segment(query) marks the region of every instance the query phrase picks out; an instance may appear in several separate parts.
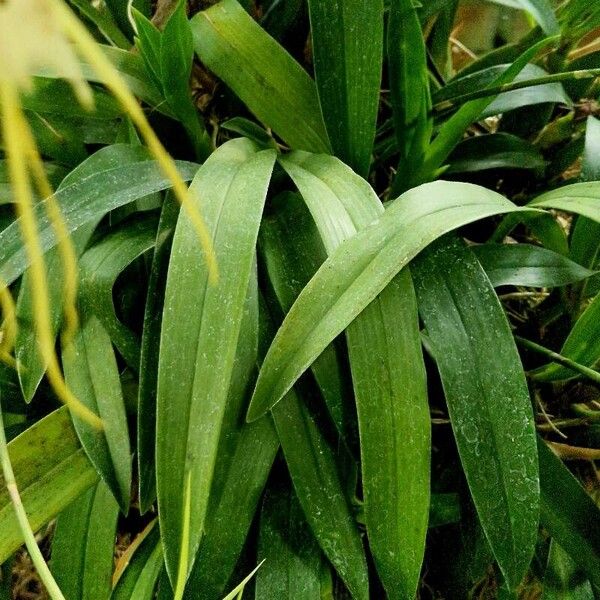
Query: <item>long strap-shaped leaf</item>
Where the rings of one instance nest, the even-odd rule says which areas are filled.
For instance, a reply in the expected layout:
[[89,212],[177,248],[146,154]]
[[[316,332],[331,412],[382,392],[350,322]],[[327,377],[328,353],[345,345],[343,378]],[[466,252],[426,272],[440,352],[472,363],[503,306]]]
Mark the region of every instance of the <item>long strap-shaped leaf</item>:
[[276,336],[263,364],[249,409],[247,418],[253,421],[278,402],[329,343],[347,327],[386,286],[400,270],[426,246],[445,233],[460,226],[496,214],[521,210],[498,193],[474,185],[450,182],[433,182],[410,190],[398,198],[377,222],[357,233],[338,247],[316,273],[292,307]]
[[[254,144],[243,138],[227,143],[212,154],[195,177],[192,190],[202,208],[214,245],[220,272],[219,282],[211,286],[196,233],[188,217],[180,213],[173,242],[165,295],[160,348],[157,401],[157,488],[161,529],[167,567],[172,583],[176,579],[185,520],[183,493],[185,482],[189,481],[192,510],[189,525],[189,556],[194,557],[201,539],[224,411],[228,392],[261,216],[275,157],[273,150],[259,152]],[[183,565],[186,576],[192,565]]]
[[111,592],[111,584],[114,561],[114,546],[119,508],[109,488],[101,480],[95,487],[79,498],[75,502],[59,515],[52,543],[52,560],[51,569],[62,592],[68,600],[108,600]]
[[[98,480],[98,475],[79,443],[67,408],[63,407],[38,422],[8,444],[8,448],[23,502],[32,527],[35,531],[49,521],[70,504],[83,492],[93,486]],[[4,562],[23,542],[19,526],[14,516],[14,510],[4,481],[0,476],[0,562]]]
[[[66,187],[54,195],[60,206],[67,229],[72,233],[88,223],[96,220],[111,211],[144,196],[170,187],[171,183],[160,171],[155,161],[143,161],[100,171]],[[7,285],[12,283],[29,267],[29,260],[20,233],[18,222],[14,222],[0,233],[0,279]],[[41,202],[36,205],[35,211],[42,249],[46,251],[56,246],[57,242],[56,235],[47,215],[46,202]],[[193,177],[198,167],[196,164],[177,161],[177,166],[182,177],[187,181]]]
[[147,217],[141,216],[135,221],[114,230],[85,252],[80,261],[80,293],[86,305],[98,318],[128,366],[136,372],[139,370],[140,345],[139,337],[119,320],[116,314],[113,299],[113,287],[119,275],[134,261],[154,246],[157,226],[156,218],[152,215]]
[[449,237],[428,248],[415,262],[413,269],[420,311],[440,373],[454,434],[465,475],[484,531],[504,576],[511,587],[518,585],[529,565],[537,538],[539,507],[539,484],[535,433],[532,410],[524,374],[508,322],[492,286],[474,255],[463,243]]
[[234,372],[229,390],[211,491],[204,533],[186,589],[186,598],[193,600],[199,595],[207,600],[220,600],[224,595],[252,523],[272,465],[279,447],[279,441],[271,419],[267,416],[253,423],[245,423],[244,414],[256,373],[259,357],[259,314],[257,278],[255,271],[251,276],[236,354]]
[[411,174],[420,164],[429,144],[432,130],[431,105],[426,49],[420,22],[412,0],[393,0],[390,5],[390,10],[387,28],[387,52],[391,98],[396,137],[400,155],[397,174],[394,183],[394,190],[405,189]]
[[330,146],[319,105],[316,87],[313,80],[293,58],[253,20],[236,0],[224,0],[200,13],[191,20],[195,49],[201,61],[222,79],[260,120],[275,131],[292,148],[318,152],[329,152]]
[[[40,354],[34,324],[31,277],[27,271],[22,281],[17,304],[17,317],[20,325],[18,329],[15,347],[18,374],[25,401],[28,402],[32,399],[46,369],[46,365]],[[88,158],[67,175],[61,183],[59,191],[83,179],[117,167],[122,167],[147,159],[149,152],[142,146],[132,146],[124,144],[117,144],[103,148]],[[47,253],[45,260],[48,277],[49,308],[54,334],[59,328],[64,300],[63,295],[64,278],[61,255],[55,247]],[[82,253],[102,215],[102,212],[84,226],[73,233],[72,242],[78,255]]]
[[[336,449],[330,444],[314,421],[314,417],[293,388],[271,414],[273,418],[296,493],[315,537],[344,582],[356,598],[368,596],[368,577],[364,552],[356,523],[347,500],[340,467],[345,461],[345,448]],[[300,198],[291,194],[285,194],[279,200],[287,200],[286,206],[278,210],[263,227],[262,243],[267,235],[271,239],[261,249],[269,267],[268,272],[281,310],[287,311],[305,282],[319,265],[305,258],[312,252],[319,258],[323,258],[322,245],[311,219],[310,214]],[[339,375],[335,351],[330,347],[314,362],[312,371],[326,401],[330,407],[335,397],[334,412],[338,419],[352,418],[337,402],[349,403],[349,397],[336,398],[342,391],[336,381]],[[275,332],[265,308],[262,324],[265,352]],[[286,225],[290,228],[284,238],[272,234],[281,226],[285,231]],[[284,275],[272,265],[276,259],[279,266],[288,264]],[[294,257],[288,255],[293,249],[300,250]],[[294,269],[290,263],[295,259],[299,263]],[[351,426],[340,427],[345,433]],[[291,286],[287,281],[296,281]]]
[[559,188],[543,194],[530,203],[530,206],[538,208],[549,208],[571,212],[581,215],[595,221],[600,222],[600,181],[587,182],[577,183]]
[[[424,366],[420,342],[416,301],[409,272],[405,269],[363,310],[346,331],[358,415],[365,514],[370,547],[379,573],[390,598],[412,597],[416,592],[424,552],[429,506],[430,429]],[[280,161],[297,185],[314,217],[325,246],[331,252],[357,231],[366,227],[383,212],[383,207],[370,186],[336,158],[295,152]]]
[[322,554],[307,524],[298,501],[289,485],[274,484],[266,493],[261,512],[258,548],[258,561],[265,560],[265,565],[257,572],[255,592],[255,600],[277,598],[291,600],[321,600],[321,572],[325,566]]
[[[273,212],[263,219],[259,239],[259,251],[269,283],[280,309],[281,320],[290,308],[299,294],[326,258],[326,252],[313,219],[304,202],[298,193],[284,192],[272,201]],[[358,457],[358,432],[355,410],[352,400],[351,383],[347,381],[343,368],[344,360],[341,344],[335,342],[324,350],[311,366],[311,370],[316,380],[330,415],[341,437],[354,455]]]
[[586,573],[594,585],[600,587],[600,510],[579,483],[542,440],[538,438],[538,447],[540,470],[541,498],[541,508],[540,521],[550,534]]
[[156,404],[156,396],[158,372],[160,333],[167,273],[173,235],[179,212],[179,204],[170,193],[165,199],[160,216],[151,266],[144,314],[140,358],[137,421],[137,451],[140,512],[144,513],[149,510],[156,497],[155,472]]
[[90,309],[86,302],[80,302],[82,322],[72,341],[62,345],[62,359],[66,382],[83,404],[99,415],[104,424],[103,430],[99,430],[73,414],[74,425],[82,445],[101,477],[111,490],[125,515],[129,511],[132,470],[128,426],[118,367],[111,340],[103,325]]
[[363,176],[368,174],[377,118],[381,77],[383,46],[383,18],[384,8],[382,0],[309,0],[309,5],[315,74],[321,108],[334,153],[346,163]]

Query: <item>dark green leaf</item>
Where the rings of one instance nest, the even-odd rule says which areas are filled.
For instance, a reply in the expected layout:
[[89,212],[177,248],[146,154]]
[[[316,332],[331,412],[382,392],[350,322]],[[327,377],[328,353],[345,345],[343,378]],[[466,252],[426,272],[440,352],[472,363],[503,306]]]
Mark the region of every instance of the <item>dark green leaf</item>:
[[131,481],[131,453],[125,408],[117,364],[110,338],[100,321],[93,313],[85,301],[80,301],[81,324],[72,341],[62,345],[62,359],[66,383],[80,401],[102,419],[104,426],[100,431],[78,417],[73,416],[74,424],[83,447],[102,478],[111,490],[118,502],[122,511],[126,514],[129,509]]
[[413,268],[420,313],[427,331],[430,346],[440,372],[453,430],[462,464],[479,519],[503,575],[512,588],[518,585],[529,567],[537,537],[539,501],[539,486],[534,423],[527,385],[508,321],[489,281],[472,252],[461,243],[448,238],[440,241],[420,255]]
[[304,518],[301,507],[291,489],[271,489],[265,495],[261,515],[258,548],[258,561],[266,561],[256,574],[255,600],[263,600],[269,598],[277,598],[293,600],[321,600],[321,571],[324,566],[321,552]]
[[397,177],[394,184],[395,190],[404,189],[409,178],[409,174],[419,166],[428,147],[432,133],[431,102],[426,50],[420,23],[415,9],[411,0],[396,0],[391,3],[387,29],[387,53],[391,98],[396,136],[400,154]]
[[491,169],[526,169],[538,172],[543,170],[546,163],[541,153],[529,142],[518,137],[505,133],[496,133],[471,137],[458,144],[448,158],[449,166],[445,173],[457,173],[474,172]]
[[[179,561],[184,520],[182,494],[187,477],[191,480],[191,501],[194,507],[190,523],[189,555],[194,558],[202,536],[227,395],[233,370],[235,354],[263,207],[275,157],[274,150],[261,151],[250,141],[240,138],[221,146],[204,164],[198,172],[191,189],[198,202],[213,241],[220,275],[218,283],[209,283],[209,274],[199,246],[197,233],[186,213],[180,212],[173,242],[166,287],[160,347],[157,399],[157,489],[165,559],[171,580],[175,581]],[[186,576],[193,565],[188,563]]]
[[195,49],[202,62],[222,79],[240,98],[259,120],[272,129],[292,148],[318,152],[330,152],[330,146],[321,113],[315,84],[301,66],[246,13],[236,0],[223,0],[214,6],[196,15],[191,21]]
[[530,287],[557,287],[580,281],[591,276],[593,272],[581,266],[562,255],[544,248],[527,244],[485,244],[472,247],[474,252],[494,287],[505,285],[514,285]]
[[600,511],[594,502],[568,470],[546,445],[543,440],[538,439],[538,449],[540,469],[541,499],[540,521],[554,539],[584,571],[595,586],[600,586]]
[[441,235],[459,226],[496,214],[521,210],[496,192],[468,184],[449,182],[434,182],[409,190],[392,203],[379,220],[344,242],[333,252],[304,289],[286,317],[265,359],[248,412],[248,420],[254,420],[276,404],[333,339],[343,331],[385,287],[401,269],[425,247]]
[[361,175],[366,176],[369,171],[378,110],[383,48],[383,0],[308,0],[309,7],[315,75],[321,108],[329,137],[336,155]]
[[61,590],[67,600],[108,600],[112,587],[113,559],[117,520],[119,508],[109,488],[100,481],[63,511],[58,517],[52,543],[52,572]]

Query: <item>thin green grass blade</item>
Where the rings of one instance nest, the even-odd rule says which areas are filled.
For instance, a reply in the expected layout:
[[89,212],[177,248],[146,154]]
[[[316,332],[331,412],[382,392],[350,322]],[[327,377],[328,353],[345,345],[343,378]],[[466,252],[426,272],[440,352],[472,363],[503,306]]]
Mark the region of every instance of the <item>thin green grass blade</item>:
[[[80,445],[67,409],[63,407],[39,421],[8,444],[9,452],[24,506],[34,531],[40,528],[68,506],[81,494],[93,486],[98,480],[98,475]],[[4,481],[0,477],[0,563],[5,561],[23,542],[19,527],[14,517],[14,512]]]
[[378,221],[360,231],[338,247],[316,273],[291,308],[276,336],[263,364],[248,412],[247,418],[251,421],[259,417],[276,404],[333,339],[347,327],[385,287],[403,267],[431,242],[454,228],[492,215],[521,210],[499,194],[474,185],[449,182],[433,182],[408,191],[393,202]]
[[119,508],[109,488],[101,480],[96,486],[81,496],[59,515],[52,541],[51,570],[61,590],[67,600],[108,600],[112,589],[113,557]]
[[334,153],[363,177],[368,175],[377,119],[382,66],[384,9],[383,0],[341,0],[334,2],[327,0],[308,0],[315,76],[322,112]]
[[160,346],[157,398],[157,434],[156,457],[158,505],[165,559],[171,582],[176,581],[184,522],[181,495],[187,474],[191,476],[191,513],[188,576],[202,536],[226,401],[234,366],[234,360],[263,207],[275,157],[274,150],[261,151],[249,140],[236,139],[220,147],[199,170],[191,189],[199,204],[213,240],[220,273],[218,284],[209,285],[209,274],[202,256],[196,232],[186,215],[180,213],[173,242],[166,287]]
[[518,586],[528,568],[536,545],[539,513],[539,482],[534,421],[527,385],[508,321],[492,286],[474,255],[461,241],[446,238],[438,242],[419,256],[413,267],[420,313],[427,331],[428,340],[440,373],[454,434],[463,468],[482,527],[503,575],[511,588]]
[[[358,416],[365,514],[369,543],[378,571],[390,598],[408,597],[416,593],[424,552],[429,510],[429,490],[430,430],[425,373],[419,333],[417,308],[410,273],[406,270],[397,276],[348,328],[346,334]],[[341,162],[331,157],[295,152],[280,161],[299,189],[312,213],[326,248],[330,254],[357,231],[365,228],[382,214],[383,208],[371,187]]]
[[268,127],[272,128],[290,147],[315,152],[330,152],[330,145],[321,114],[316,87],[313,80],[293,58],[251,18],[236,0],[223,0],[207,10],[200,12],[191,21],[195,49],[201,61],[227,84],[253,113]]

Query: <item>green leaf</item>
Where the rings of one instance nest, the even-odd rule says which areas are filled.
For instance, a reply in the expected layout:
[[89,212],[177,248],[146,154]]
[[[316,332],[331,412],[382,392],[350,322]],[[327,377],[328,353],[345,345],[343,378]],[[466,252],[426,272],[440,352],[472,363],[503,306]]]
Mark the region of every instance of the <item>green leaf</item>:
[[279,598],[293,600],[321,600],[321,571],[324,567],[322,554],[306,522],[297,499],[289,487],[280,489],[273,486],[265,493],[260,521],[260,530],[258,542],[258,560],[266,562],[256,575],[255,596],[256,600],[268,598]]
[[338,247],[316,273],[295,302],[277,334],[263,364],[248,412],[248,420],[254,420],[276,404],[333,339],[343,331],[385,287],[401,269],[425,247],[440,236],[457,227],[492,215],[522,210],[495,192],[469,184],[450,182],[434,182],[409,190],[393,202],[378,221],[360,231]]
[[260,151],[248,140],[237,138],[220,147],[199,170],[191,189],[201,205],[202,212],[213,241],[220,274],[218,283],[209,285],[207,268],[200,249],[196,231],[186,214],[180,212],[173,242],[166,287],[160,346],[157,399],[157,488],[161,529],[167,569],[173,583],[177,574],[184,520],[182,493],[186,479],[191,478],[191,500],[194,507],[190,524],[189,556],[194,557],[202,536],[226,399],[234,364],[235,353],[263,207],[275,157],[273,150]]
[[[464,134],[470,125],[479,119],[481,114],[493,102],[494,96],[477,99],[466,103],[449,119],[442,125],[437,135],[429,147],[425,156],[424,161],[419,171],[412,179],[418,183],[433,178],[456,145],[460,142]],[[528,48],[509,66],[498,75],[491,83],[489,87],[493,87],[511,82],[536,55],[539,51],[548,45],[552,40],[545,39]]]
[[[390,597],[408,597],[416,593],[424,550],[429,510],[429,484],[430,430],[424,365],[421,350],[416,302],[409,272],[405,270],[394,279],[348,328],[346,334],[358,416],[366,522],[370,548],[381,578]],[[295,152],[280,161],[299,189],[312,213],[324,244],[330,254],[357,231],[365,228],[380,216],[384,209],[370,186],[341,162],[331,157]]]
[[[111,596],[111,600],[150,600],[154,597],[154,593],[160,574],[164,567],[163,556],[158,525],[154,520],[148,529],[144,530],[126,551],[129,555],[124,569],[117,581]],[[121,556],[121,562],[126,556]]]
[[485,244],[476,246],[472,248],[493,286],[513,285],[531,287],[557,287],[580,281],[593,275],[593,272],[581,266],[562,255],[541,247],[521,243],[517,244]]
[[[133,94],[149,104],[153,108],[164,114],[172,116],[169,107],[164,104],[162,94],[145,70],[142,58],[138,55],[132,52],[110,46],[100,45],[101,50],[111,62],[125,81]],[[80,65],[84,77],[90,82],[104,83],[102,76],[98,74],[91,64],[81,61]],[[56,69],[50,71],[41,67],[31,73],[38,76],[68,79],[71,74],[67,68],[63,71]]]
[[186,4],[185,0],[179,0],[176,8],[167,22],[160,38],[160,76],[166,100],[175,114],[184,126],[195,149],[197,158],[202,161],[206,159],[212,150],[212,143],[204,126],[201,122],[196,108],[193,102],[189,83],[194,55],[194,45],[192,33],[186,14]]
[[[9,452],[20,492],[31,526],[34,531],[42,527],[76,499],[79,495],[94,485],[98,479],[98,475],[80,445],[67,410],[64,406],[36,423],[8,444]],[[5,561],[23,542],[19,528],[4,480],[0,476],[0,563]]]
[[128,366],[135,372],[139,371],[140,349],[140,342],[137,336],[118,319],[113,301],[113,288],[118,277],[130,264],[154,246],[157,224],[154,215],[138,215],[137,219],[114,229],[85,252],[80,260],[80,273],[79,292],[88,311],[92,312],[98,319]]
[[394,184],[394,190],[405,188],[409,176],[420,164],[429,144],[432,132],[431,103],[426,49],[420,22],[411,0],[395,0],[391,3],[387,29],[387,53],[391,98],[396,136],[400,155],[397,175]]
[[116,498],[123,513],[127,514],[129,509],[132,469],[128,427],[118,368],[110,338],[100,321],[93,313],[85,301],[80,301],[81,324],[72,341],[62,345],[62,359],[66,383],[80,401],[102,419],[104,426],[103,430],[98,430],[78,417],[73,415],[73,421],[80,440],[91,461]]
[[383,0],[341,0],[334,2],[327,0],[308,0],[315,76],[323,116],[334,153],[362,176],[368,175],[378,112],[382,65],[383,43]]
[[600,202],[597,200],[600,196],[600,181],[577,183],[558,188],[540,195],[528,205],[537,208],[550,208],[579,214],[600,223]]
[[551,541],[547,567],[544,576],[544,585],[543,600],[594,600],[594,595],[589,582],[585,576],[569,556],[555,541]]
[[[34,324],[32,286],[29,273],[25,272],[22,282],[17,303],[17,317],[19,325],[15,347],[15,353],[20,384],[25,401],[30,403],[46,369],[46,365],[39,352]],[[131,165],[147,158],[147,150],[140,146],[133,146],[122,144],[116,144],[102,149],[92,155],[67,175],[58,189],[57,196],[64,189],[97,174],[106,172],[117,167]],[[62,314],[64,280],[61,255],[57,249],[50,249],[45,256],[51,320],[52,329],[55,335],[59,328]],[[75,231],[71,237],[77,256],[82,253],[103,213],[102,212]],[[90,191],[79,188],[82,198]],[[82,211],[86,205],[82,202]]]
[[[585,217],[578,217],[570,234],[570,256],[575,262],[592,269],[598,265],[600,257],[600,222],[591,220]],[[590,116],[587,120],[586,126],[585,143],[581,176],[582,181],[600,181],[600,120]],[[592,293],[600,291],[600,276],[596,276],[593,280],[584,283],[577,291],[580,301],[591,288]]]
[[586,573],[593,585],[600,586],[600,510],[570,472],[545,444],[543,440],[538,438],[538,451],[540,468],[541,502],[540,522],[557,543],[564,549],[578,566]]
[[249,16],[236,0],[223,0],[207,10],[197,14],[191,21],[195,49],[201,61],[229,86],[258,119],[273,130],[292,148],[318,152],[330,152],[330,145],[322,118],[315,84],[299,64]]
[[336,461],[339,451],[328,442],[318,428],[314,415],[310,413],[303,400],[292,389],[271,412],[296,493],[307,521],[322,550],[333,565],[353,597],[360,600],[367,600],[369,596],[368,572],[362,542],[349,505],[344,493],[344,487]]
[[534,423],[527,385],[510,327],[500,303],[486,275],[471,251],[460,242],[445,238],[420,255],[413,268],[420,313],[427,331],[430,346],[439,370],[460,458],[480,521],[494,555],[507,582],[512,589],[519,584],[529,566],[537,539],[539,504],[539,484]]
[[51,569],[56,581],[67,600],[108,600],[112,587],[113,560],[117,521],[119,508],[109,488],[101,481],[62,511],[57,520],[55,532],[52,540]]
[[[600,337],[599,333],[600,317],[600,293],[594,299],[579,318],[569,333],[559,353],[563,356],[585,366],[594,367],[600,359]],[[534,369],[532,375],[539,381],[553,381],[573,378],[576,374],[571,370],[553,363]]]
[[161,76],[161,32],[151,21],[134,8],[132,14],[137,28],[135,45],[139,52],[148,75],[151,79],[156,87],[164,93]]
[[[259,239],[259,252],[264,264],[270,286],[276,299],[281,319],[288,311],[299,294],[326,258],[326,253],[314,221],[300,195],[288,192],[280,194],[272,203],[274,211],[263,219]],[[350,382],[345,378],[343,349],[341,343],[335,342],[326,348],[310,367],[316,380],[330,415],[341,437],[354,455],[358,457],[358,427]],[[275,307],[270,303],[269,307],[274,313]]]
[[457,145],[448,158],[449,166],[445,174],[455,173],[476,172],[491,169],[526,169],[541,172],[544,168],[546,163],[540,151],[529,142],[518,137],[505,133],[497,133],[480,135],[468,138]]
[[194,600],[200,591],[203,598],[221,598],[233,573],[256,512],[272,465],[279,447],[279,440],[269,416],[250,424],[245,423],[244,415],[258,364],[258,294],[256,273],[252,273],[250,280],[236,354],[234,370],[235,375],[230,386],[219,444],[204,533],[186,589],[186,598]]
[[[67,229],[72,233],[88,223],[93,222],[118,207],[150,194],[170,187],[171,183],[162,173],[155,161],[144,161],[106,169],[65,187],[56,193],[55,197],[60,206]],[[27,253],[22,241],[18,222],[14,222],[0,233],[0,279],[7,284],[14,282],[25,271],[29,264]],[[35,212],[42,250],[47,251],[56,246],[56,235],[47,215],[45,201],[36,204]],[[197,164],[177,161],[178,170],[185,180],[191,179],[198,168]]]
[[179,204],[172,194],[167,194],[162,209],[156,236],[144,313],[139,374],[137,425],[137,450],[140,510],[143,514],[149,510],[156,497],[155,478],[156,410],[156,396],[158,372],[160,335],[167,273],[173,235],[179,212]]
[[541,27],[544,32],[548,35],[555,35],[560,31],[558,22],[554,13],[550,0],[489,0],[495,3],[510,7],[524,10],[530,13],[535,20]]

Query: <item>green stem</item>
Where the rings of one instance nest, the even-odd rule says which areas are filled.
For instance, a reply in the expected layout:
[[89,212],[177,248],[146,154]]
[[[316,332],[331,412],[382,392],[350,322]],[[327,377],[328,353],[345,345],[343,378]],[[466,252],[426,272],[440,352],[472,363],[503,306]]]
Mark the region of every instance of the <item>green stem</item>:
[[558,353],[552,351],[536,343],[516,335],[515,340],[523,346],[537,353],[542,354],[552,361],[581,374],[593,381],[600,384],[600,372],[580,364]]
[[34,565],[37,570],[41,580],[53,600],[66,600],[51,573],[45,560],[37,544],[18,490],[8,451],[2,416],[2,411],[0,406],[0,461],[6,486],[10,496],[21,532],[30,556]]
[[434,112],[444,111],[473,100],[496,95],[529,87],[574,80],[587,79],[592,79],[600,76],[600,69],[588,69],[563,72],[525,80],[518,81],[477,90],[467,93],[439,102],[432,107]]

